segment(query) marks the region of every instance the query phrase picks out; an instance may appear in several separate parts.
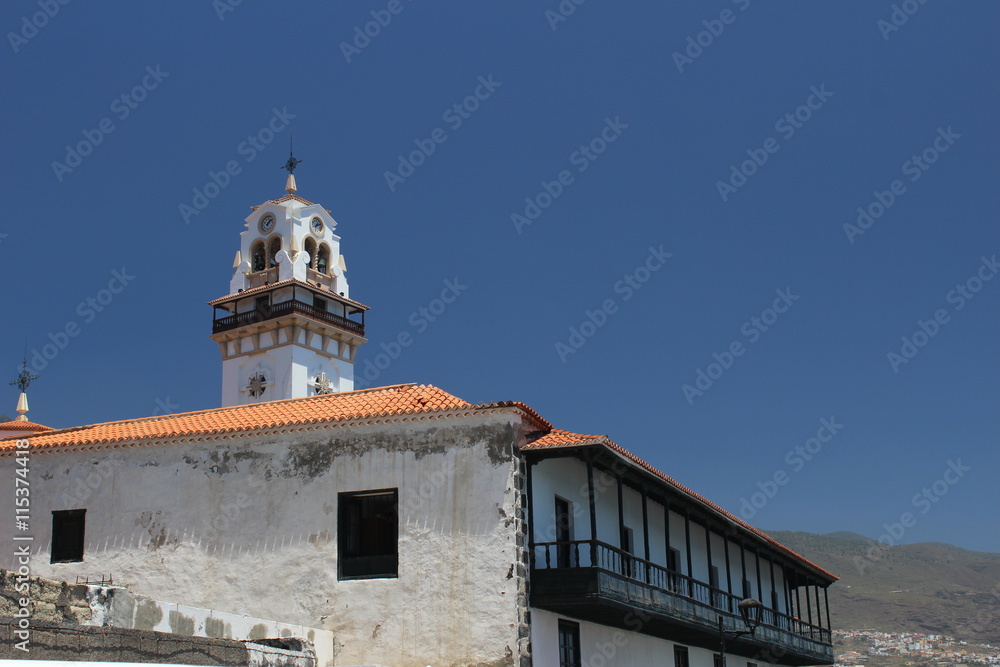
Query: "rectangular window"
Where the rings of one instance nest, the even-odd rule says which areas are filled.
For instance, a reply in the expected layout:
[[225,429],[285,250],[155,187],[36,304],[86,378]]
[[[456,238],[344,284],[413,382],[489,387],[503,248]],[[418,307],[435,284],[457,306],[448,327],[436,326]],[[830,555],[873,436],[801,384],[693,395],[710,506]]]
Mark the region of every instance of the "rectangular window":
[[689,667],[688,652],[688,648],[684,646],[674,645],[674,667]]
[[725,667],[726,663],[723,654],[717,653],[713,655],[713,661],[714,667]]
[[323,311],[327,311],[327,302],[325,299],[314,297],[314,307],[319,310]]
[[574,622],[559,619],[558,626],[559,667],[581,667],[580,637],[579,624]]
[[85,529],[85,509],[52,511],[51,563],[65,562],[78,562],[83,561]]
[[571,556],[571,545],[567,543],[572,542],[572,504],[568,501],[556,496],[555,503],[556,539],[557,543],[557,567],[564,568],[573,566]]
[[718,566],[711,565],[710,570],[709,583],[711,588],[712,602],[713,606],[718,608],[722,606],[722,596],[718,589],[720,588],[719,575],[719,570]]
[[365,492],[343,493],[338,494],[338,579],[381,578],[398,577],[398,489]]
[[747,579],[743,579],[743,598],[746,599],[752,597],[751,582]]

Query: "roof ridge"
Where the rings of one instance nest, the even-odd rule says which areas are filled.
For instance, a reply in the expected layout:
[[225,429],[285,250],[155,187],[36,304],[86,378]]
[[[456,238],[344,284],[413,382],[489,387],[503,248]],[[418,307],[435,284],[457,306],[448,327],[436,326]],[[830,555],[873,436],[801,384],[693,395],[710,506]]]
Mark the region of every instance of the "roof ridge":
[[329,399],[336,396],[358,395],[407,387],[419,386],[414,383],[402,383],[398,384],[305,397],[289,398],[278,399],[256,403],[231,406],[223,406],[185,412],[120,419],[55,429],[46,433],[46,435],[59,435],[97,427],[110,426],[121,424],[146,423],[160,421],[167,421],[172,419],[230,411],[236,412],[253,409],[269,405],[279,405],[302,401]]

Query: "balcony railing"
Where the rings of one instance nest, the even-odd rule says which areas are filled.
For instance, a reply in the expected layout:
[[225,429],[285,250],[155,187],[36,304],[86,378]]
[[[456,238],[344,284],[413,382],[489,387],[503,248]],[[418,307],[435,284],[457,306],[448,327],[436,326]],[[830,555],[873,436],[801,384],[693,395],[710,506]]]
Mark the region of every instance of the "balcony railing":
[[213,323],[213,333],[217,333],[230,330],[245,325],[269,320],[293,313],[299,313],[321,322],[332,325],[359,336],[364,336],[364,324],[299,301],[284,301],[251,311],[236,314],[217,319]]
[[[741,598],[686,575],[671,570],[600,541],[539,542],[534,545],[531,554],[533,575],[551,572],[589,571],[607,574],[621,581],[625,590],[641,589],[636,598],[645,601],[658,601],[647,606],[664,610],[667,615],[675,608],[689,609],[692,603],[702,610],[696,615],[707,620],[711,617],[710,611],[739,617],[738,604]],[[830,630],[776,610],[764,608],[762,612],[761,629],[771,628],[779,635],[789,635],[808,641],[807,652],[828,652],[828,648],[821,647],[814,643],[830,645],[832,640]],[[614,585],[608,587],[609,594],[617,596],[620,586]],[[588,594],[597,593],[599,598],[601,586],[598,582],[596,592],[592,583]],[[674,605],[670,599],[682,604]]]

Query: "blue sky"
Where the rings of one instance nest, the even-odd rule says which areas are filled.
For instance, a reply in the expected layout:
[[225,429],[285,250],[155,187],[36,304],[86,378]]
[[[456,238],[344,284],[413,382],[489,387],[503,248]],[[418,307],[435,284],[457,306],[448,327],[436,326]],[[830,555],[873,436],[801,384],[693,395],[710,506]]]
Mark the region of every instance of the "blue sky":
[[[998,304],[997,92],[996,3],[916,1],[632,3],[308,2],[72,2],[15,0],[3,4],[3,184],[9,208],[0,225],[8,307],[0,331],[6,380],[16,376],[25,338],[40,379],[31,387],[31,418],[58,427],[218,406],[222,371],[206,301],[226,294],[247,207],[282,195],[289,138],[294,132],[299,194],[333,210],[354,297],[372,307],[358,375],[404,331],[414,342],[370,375],[369,385],[428,382],[474,402],[519,399],[560,428],[604,434],[761,528],[818,531],[851,530],[877,538],[898,523],[892,542],[941,541],[998,552]],[[448,280],[464,288],[442,311],[436,303]],[[0,411],[13,414],[17,391],[6,388]]]

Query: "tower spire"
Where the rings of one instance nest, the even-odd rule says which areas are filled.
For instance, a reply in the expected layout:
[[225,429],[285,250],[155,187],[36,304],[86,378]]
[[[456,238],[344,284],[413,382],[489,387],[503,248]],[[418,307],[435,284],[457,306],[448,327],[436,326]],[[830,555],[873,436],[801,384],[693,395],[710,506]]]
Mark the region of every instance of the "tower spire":
[[22,370],[15,379],[8,384],[16,386],[21,390],[17,405],[17,411],[19,414],[15,421],[27,421],[26,413],[28,412],[28,404],[26,394],[28,388],[33,380],[38,379],[39,375],[32,375],[27,368],[27,341],[25,344],[25,355],[22,364]]
[[293,137],[290,136],[290,153],[289,158],[285,164],[280,168],[286,169],[289,173],[286,183],[286,192],[289,194],[294,194],[297,189],[296,183],[294,175],[294,169],[303,161],[294,159],[293,150]]

